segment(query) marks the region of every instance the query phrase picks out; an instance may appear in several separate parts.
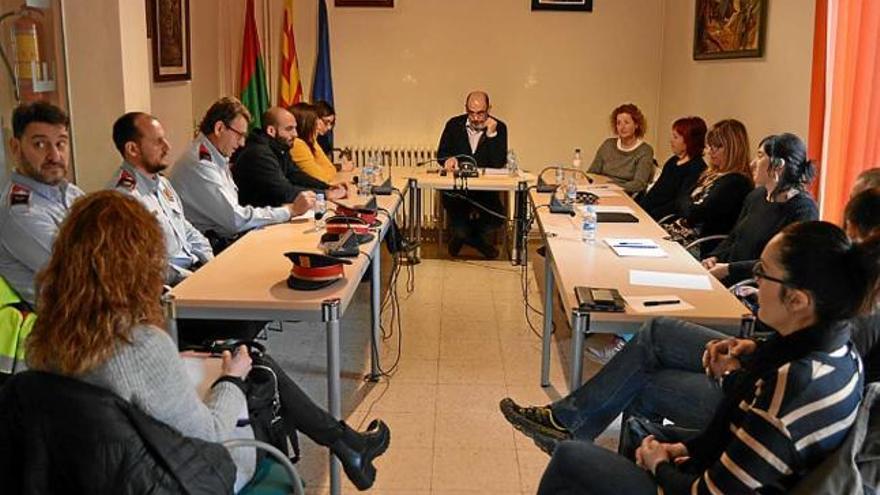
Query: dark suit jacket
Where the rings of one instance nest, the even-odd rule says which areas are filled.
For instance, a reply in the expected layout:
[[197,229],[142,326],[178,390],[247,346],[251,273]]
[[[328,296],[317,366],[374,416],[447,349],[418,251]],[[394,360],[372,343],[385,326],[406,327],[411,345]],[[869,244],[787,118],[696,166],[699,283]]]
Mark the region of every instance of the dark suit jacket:
[[469,142],[466,127],[467,115],[461,115],[452,118],[448,121],[441,136],[438,148],[438,160],[442,163],[447,158],[461,154],[469,155],[474,157],[479,167],[494,168],[500,168],[505,166],[507,161],[508,141],[506,124],[496,118],[497,122],[497,136],[490,138],[486,137],[485,132],[480,138],[476,151],[472,153]]
[[248,138],[246,146],[234,155],[233,178],[239,189],[239,202],[243,205],[250,205],[258,207],[280,205],[293,202],[297,195],[304,190],[325,191],[329,185],[306,174],[295,165],[290,156],[289,147],[269,136],[261,129],[255,129]]

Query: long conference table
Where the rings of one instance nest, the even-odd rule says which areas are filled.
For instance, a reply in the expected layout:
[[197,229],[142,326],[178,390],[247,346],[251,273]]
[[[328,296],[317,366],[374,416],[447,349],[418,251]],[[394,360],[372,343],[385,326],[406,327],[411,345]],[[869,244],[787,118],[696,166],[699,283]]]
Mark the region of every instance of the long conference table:
[[[750,331],[754,317],[741,302],[703,268],[699,262],[677,243],[667,239],[667,232],[661,227],[625,193],[609,184],[600,184],[596,179],[596,184],[579,186],[580,191],[591,191],[599,195],[599,209],[627,210],[638,219],[638,223],[598,223],[597,238],[593,243],[582,242],[579,218],[568,214],[551,213],[547,207],[552,195],[531,190],[529,196],[537,223],[546,246],[541,386],[549,386],[550,347],[552,342],[554,294],[558,291],[563,309],[569,314],[572,331],[569,389],[574,390],[582,383],[582,362],[585,334],[591,332],[624,334],[636,332],[642,324],[651,318],[661,316],[675,317],[706,325],[733,335]],[[623,312],[590,312],[580,309],[574,289],[579,286],[617,289],[625,299],[672,295],[687,304],[673,309],[667,306],[637,310],[628,301]],[[709,289],[652,286],[631,283],[631,270],[704,276],[708,277]],[[668,254],[664,257],[621,257],[604,241],[609,238],[645,238],[653,240]]]
[[[393,195],[376,197],[382,225],[374,231],[375,239],[360,246],[360,255],[351,259],[352,265],[344,265],[345,278],[325,288],[313,291],[291,290],[286,283],[292,264],[283,254],[290,251],[321,252],[318,246],[321,232],[315,230],[314,220],[299,220],[252,230],[221,253],[214,259],[171,290],[167,298],[170,334],[176,335],[174,319],[179,318],[322,322],[326,327],[328,402],[328,410],[336,419],[341,419],[341,368],[340,341],[341,321],[365,272],[371,268],[371,376],[378,377],[379,369],[377,344],[380,339],[380,258],[381,244],[404,197],[404,191]],[[331,494],[336,495],[342,492],[339,461],[330,453],[330,472]],[[352,204],[366,200],[358,197],[351,199]],[[400,182],[401,187],[405,190],[405,182]]]

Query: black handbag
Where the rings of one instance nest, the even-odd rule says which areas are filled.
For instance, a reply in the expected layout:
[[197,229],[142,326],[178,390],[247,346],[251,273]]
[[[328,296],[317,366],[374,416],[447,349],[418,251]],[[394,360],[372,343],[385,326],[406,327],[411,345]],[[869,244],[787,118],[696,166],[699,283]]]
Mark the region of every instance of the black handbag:
[[[286,424],[279,413],[281,406],[281,401],[278,389],[278,381],[276,373],[264,360],[258,351],[251,354],[253,362],[252,368],[246,379],[248,391],[246,395],[249,414],[249,420],[256,439],[273,445],[286,455],[294,464],[300,459],[300,453],[297,432],[294,428]],[[257,455],[264,456],[266,452],[260,451]]]

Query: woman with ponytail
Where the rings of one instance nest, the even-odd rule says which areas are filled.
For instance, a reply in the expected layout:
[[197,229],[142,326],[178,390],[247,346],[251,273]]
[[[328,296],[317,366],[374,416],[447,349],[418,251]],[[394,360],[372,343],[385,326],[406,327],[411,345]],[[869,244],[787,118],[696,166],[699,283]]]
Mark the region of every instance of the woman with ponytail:
[[768,241],[785,226],[795,222],[814,220],[818,218],[817,205],[806,189],[815,174],[813,164],[807,157],[806,148],[802,140],[794,134],[785,133],[766,137],[761,141],[751,167],[756,187],[745,199],[744,205],[736,224],[727,238],[712,251],[703,261],[703,265],[718,279],[729,285],[748,278],[755,261]]
[[682,437],[673,429],[658,427],[642,441],[631,460],[588,442],[569,441],[559,444],[541,482],[538,494],[655,494],[660,487],[667,495],[691,493],[785,493],[842,443],[854,421],[863,392],[862,364],[850,340],[851,318],[870,310],[877,299],[880,264],[880,236],[874,234],[860,244],[851,242],[841,228],[826,222],[813,221],[791,224],[770,240],[753,269],[759,284],[759,319],[774,332],[764,341],[738,350],[737,355],[725,351],[706,361],[707,373],[720,381],[724,395],[710,424],[697,436]]

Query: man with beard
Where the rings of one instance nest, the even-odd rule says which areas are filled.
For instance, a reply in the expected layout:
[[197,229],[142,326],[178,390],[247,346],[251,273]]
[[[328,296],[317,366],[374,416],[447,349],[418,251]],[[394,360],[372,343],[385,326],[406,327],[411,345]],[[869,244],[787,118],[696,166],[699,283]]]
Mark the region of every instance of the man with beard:
[[83,191],[67,181],[69,146],[69,118],[63,110],[45,101],[19,105],[12,114],[13,137],[10,141],[10,152],[17,166],[0,192],[0,273],[24,301],[33,306],[35,302],[34,276],[48,262],[57,232],[74,200],[83,195]]
[[296,121],[292,113],[282,107],[271,107],[262,116],[263,128],[252,131],[248,137],[246,144],[234,157],[233,178],[239,189],[239,200],[242,205],[250,205],[258,207],[275,206],[293,202],[299,193],[305,190],[311,190],[317,193],[324,193],[327,199],[339,199],[345,197],[348,189],[343,185],[332,186],[303,172],[291,159],[290,150],[297,135]]
[[113,142],[123,158],[123,162],[110,184],[112,188],[135,197],[157,218],[164,233],[169,264],[166,280],[170,285],[174,285],[190,274],[191,270],[213,258],[213,252],[207,239],[186,220],[180,199],[168,180],[160,173],[169,166],[168,157],[170,146],[161,123],[153,116],[140,112],[131,112],[123,115],[113,124]]

